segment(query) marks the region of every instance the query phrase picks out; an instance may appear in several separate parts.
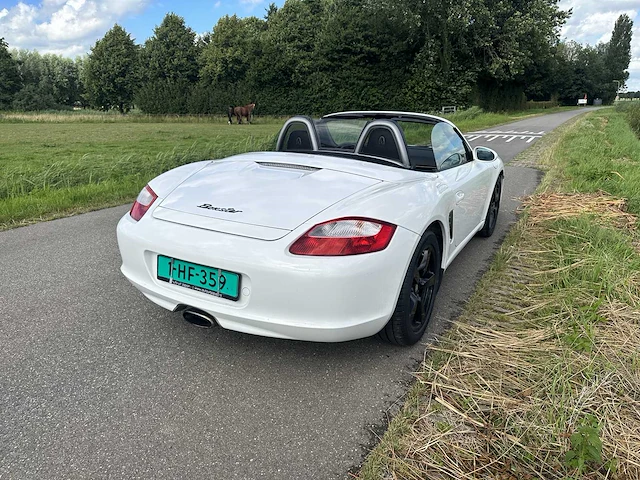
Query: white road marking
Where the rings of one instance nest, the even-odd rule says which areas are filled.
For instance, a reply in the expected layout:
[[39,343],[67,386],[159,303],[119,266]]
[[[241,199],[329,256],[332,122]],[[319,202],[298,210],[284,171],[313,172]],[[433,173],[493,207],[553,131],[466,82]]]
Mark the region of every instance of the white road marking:
[[504,131],[494,130],[492,131],[477,131],[469,132],[470,135],[477,134],[508,134],[529,135],[540,136],[544,135],[544,131],[539,132],[519,131]]
[[497,130],[488,131],[482,130],[483,131],[469,132],[465,136],[469,142],[481,139],[486,139],[486,142],[491,142],[499,138],[504,139],[507,144],[517,138],[523,140],[527,143],[530,143],[534,140],[544,135],[544,131],[535,132],[531,131],[521,131],[511,130],[507,131]]

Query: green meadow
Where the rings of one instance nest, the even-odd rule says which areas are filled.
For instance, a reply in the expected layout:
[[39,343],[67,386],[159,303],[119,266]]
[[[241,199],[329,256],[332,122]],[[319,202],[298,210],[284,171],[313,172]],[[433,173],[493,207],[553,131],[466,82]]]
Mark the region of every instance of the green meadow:
[[0,228],[4,228],[130,202],[150,179],[165,171],[183,164],[210,158],[220,158],[238,153],[269,148],[283,121],[272,120],[250,125],[230,125],[220,122],[195,123],[175,122],[150,123],[144,122],[67,122],[63,123],[41,122],[0,123]]

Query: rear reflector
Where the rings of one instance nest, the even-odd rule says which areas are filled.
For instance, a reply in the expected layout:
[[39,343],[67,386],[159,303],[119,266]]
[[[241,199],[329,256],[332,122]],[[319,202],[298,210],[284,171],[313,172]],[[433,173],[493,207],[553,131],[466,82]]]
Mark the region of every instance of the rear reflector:
[[395,225],[376,220],[364,218],[344,218],[333,220],[316,225],[293,243],[289,250],[293,255],[320,256],[343,256],[370,253],[383,250],[388,246],[396,229]]

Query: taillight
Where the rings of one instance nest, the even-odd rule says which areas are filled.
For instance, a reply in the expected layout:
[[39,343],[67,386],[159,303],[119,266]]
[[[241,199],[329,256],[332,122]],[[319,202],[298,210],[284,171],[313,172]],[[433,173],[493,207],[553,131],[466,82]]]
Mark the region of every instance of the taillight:
[[354,255],[381,251],[388,246],[396,229],[395,225],[380,221],[364,218],[343,218],[333,220],[316,225],[294,242],[289,249],[290,253],[297,255],[318,256],[341,256]]
[[135,221],[139,221],[145,214],[158,197],[148,184],[142,189],[134,203],[130,211],[130,215]]

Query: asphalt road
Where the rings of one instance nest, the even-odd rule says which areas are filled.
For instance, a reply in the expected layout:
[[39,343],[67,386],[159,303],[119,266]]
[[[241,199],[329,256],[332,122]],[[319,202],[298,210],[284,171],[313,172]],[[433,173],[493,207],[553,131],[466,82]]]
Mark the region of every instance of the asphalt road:
[[[268,339],[217,329],[200,330],[143,298],[122,276],[114,229],[126,206],[53,221],[0,233],[0,479],[106,478],[327,479],[345,477],[348,470],[361,462],[374,437],[371,431],[383,427],[388,407],[402,397],[412,370],[423,357],[425,347],[395,348],[373,338],[341,344],[318,344]],[[490,239],[474,239],[445,274],[427,339],[442,330],[458,313],[515,217],[518,197],[534,191],[540,173],[529,168],[507,167],[503,205],[495,235]],[[507,160],[580,111],[555,114],[482,131],[472,143],[489,145]]]

